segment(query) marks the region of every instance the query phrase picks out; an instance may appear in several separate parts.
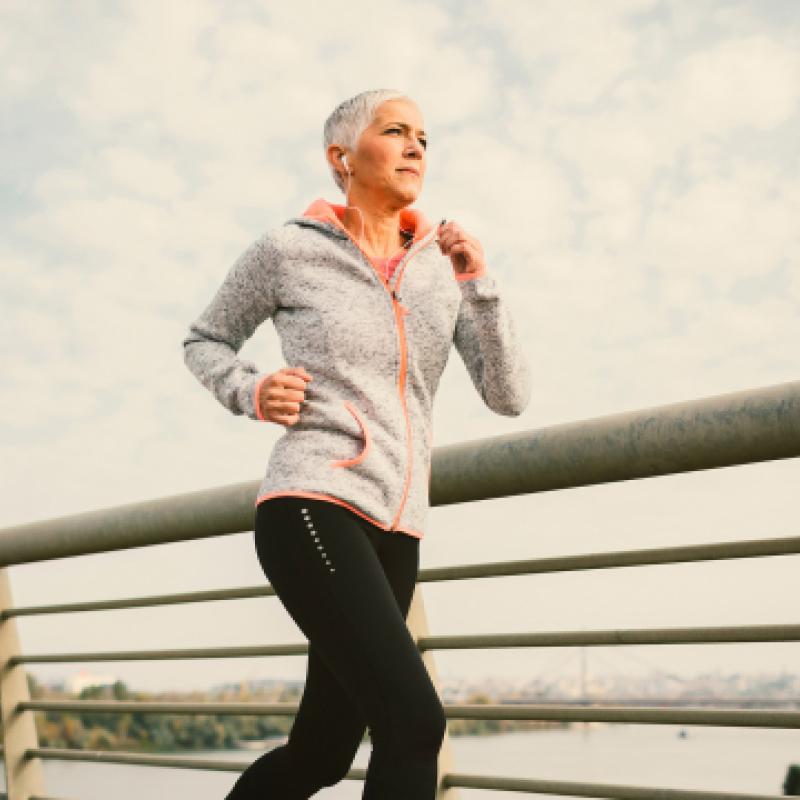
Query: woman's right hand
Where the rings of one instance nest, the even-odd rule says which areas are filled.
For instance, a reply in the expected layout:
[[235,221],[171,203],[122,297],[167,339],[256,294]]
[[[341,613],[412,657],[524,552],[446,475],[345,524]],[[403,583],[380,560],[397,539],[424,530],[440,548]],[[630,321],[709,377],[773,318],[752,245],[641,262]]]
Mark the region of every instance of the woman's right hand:
[[301,404],[305,402],[305,393],[306,383],[314,378],[302,367],[285,367],[270,375],[263,382],[260,388],[258,400],[260,411],[265,419],[283,425],[294,425],[299,419]]

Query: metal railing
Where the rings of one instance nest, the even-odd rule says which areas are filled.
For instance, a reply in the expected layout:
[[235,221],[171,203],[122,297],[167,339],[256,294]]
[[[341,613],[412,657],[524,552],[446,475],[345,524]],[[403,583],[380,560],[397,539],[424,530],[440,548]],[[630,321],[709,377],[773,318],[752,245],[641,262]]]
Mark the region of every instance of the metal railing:
[[[0,695],[8,800],[45,800],[41,765],[44,758],[238,772],[250,764],[146,754],[38,747],[34,712],[136,712],[151,714],[267,715],[290,716],[296,713],[297,703],[223,703],[31,701],[22,665],[34,663],[226,658],[307,654],[307,643],[128,651],[73,652],[26,655],[20,652],[14,617],[274,596],[270,585],[33,607],[13,607],[6,566],[250,531],[258,480],[215,489],[11,527],[0,532]],[[789,383],[437,448],[433,456],[430,497],[433,506],[717,468],[800,456],[800,382]],[[419,584],[406,621],[435,685],[440,688],[433,656],[435,650],[750,642],[800,641],[800,624],[562,631],[448,636],[429,633]],[[772,556],[800,553],[800,536],[621,551],[421,569],[418,583]],[[538,704],[444,704],[447,719],[545,720],[800,729],[800,714],[797,710],[707,707],[673,708],[639,705]],[[456,800],[458,787],[605,798],[670,798],[690,800],[781,797],[769,795],[680,790],[655,787],[524,779],[456,773],[447,736],[439,755],[440,800]],[[365,770],[351,769],[346,778],[363,781]]]

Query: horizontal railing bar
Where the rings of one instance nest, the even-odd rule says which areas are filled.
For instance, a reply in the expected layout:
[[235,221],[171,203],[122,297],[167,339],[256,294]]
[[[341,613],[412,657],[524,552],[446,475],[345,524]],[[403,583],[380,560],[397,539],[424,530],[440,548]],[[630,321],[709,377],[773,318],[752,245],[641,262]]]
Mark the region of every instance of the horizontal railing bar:
[[227,658],[305,655],[308,651],[308,642],[293,644],[176,649],[137,650],[131,651],[103,651],[82,653],[26,654],[12,657],[7,660],[10,667],[23,663],[64,663],[68,662],[162,660],[210,658]]
[[17,703],[14,709],[22,710],[67,712],[76,713],[120,713],[210,715],[239,716],[293,716],[298,708],[299,703],[214,702],[164,702],[142,701],[86,701],[32,700]]
[[800,697],[754,697],[748,696],[668,697],[662,698],[650,696],[634,696],[622,697],[604,696],[602,697],[572,698],[535,698],[537,704],[593,705],[600,704],[641,706],[645,705],[682,707],[687,705],[698,706],[710,705],[715,706],[733,705],[739,707],[779,705],[800,707]]
[[[587,706],[608,705],[638,707],[646,706],[661,707],[723,707],[746,708],[776,706],[800,708],[800,698],[761,697],[757,698],[745,697],[676,697],[662,698],[649,696],[633,697],[624,697],[604,696],[581,698],[546,698],[528,696],[538,705],[550,705]],[[505,704],[514,705],[523,703],[510,700]]]
[[747,390],[557,425],[542,429],[517,432],[437,448],[432,457],[430,505],[446,505],[733,466],[800,456],[800,380],[767,387]]
[[[27,800],[71,800],[67,798],[61,798],[50,796],[31,795]],[[5,798],[5,795],[0,795],[0,798]]]
[[[700,791],[624,785],[513,778],[459,773],[445,773],[442,777],[442,784],[447,787],[490,789],[534,793],[568,795],[629,800],[719,800],[785,800],[784,795],[768,795],[747,793]],[[47,759],[130,764],[215,771],[243,772],[252,762],[234,762],[221,760],[193,759],[177,757],[103,751],[82,751],[60,748],[38,748],[26,750],[26,756]],[[366,773],[365,769],[350,769],[344,779],[365,781]]]
[[[139,713],[166,713],[238,715],[263,715],[268,707],[271,715],[292,715],[297,706],[291,703],[257,704],[253,701],[243,702],[230,701],[189,703],[185,702],[135,701],[38,700],[31,700],[15,704],[15,710],[74,712],[79,713],[105,711],[117,713],[132,711]],[[535,698],[537,705],[558,705],[579,707],[603,705],[607,706],[698,707],[708,706],[717,707],[728,705],[743,708],[774,705],[800,707],[800,698],[760,697],[675,697],[661,698],[649,696],[635,697],[620,697],[604,696],[581,698]],[[508,701],[502,706],[515,706],[526,704],[521,702]]]
[[220,601],[238,599],[248,599],[271,596],[275,594],[273,587],[269,584],[216,590],[207,590],[147,596],[142,596],[109,600],[93,601],[11,608],[0,612],[0,621],[6,617],[119,609],[199,602]]
[[[186,757],[92,750],[81,750],[45,747],[46,748],[31,748],[25,751],[26,757],[48,759],[129,764],[144,766],[196,769],[230,772],[242,772],[249,766],[252,762],[237,762],[224,760],[185,758]],[[364,780],[367,772],[362,769],[352,769],[345,775],[345,779],[356,780]]]
[[703,791],[615,784],[587,783],[567,781],[515,778],[457,773],[449,773],[444,776],[442,782],[445,787],[457,787],[544,794],[605,798],[616,800],[786,800],[785,796],[721,791]]
[[[435,448],[432,454],[430,504],[436,506],[745,464],[800,456],[800,381],[732,393]],[[0,531],[0,566],[252,531],[258,480],[221,487],[8,527]]]
[[[774,795],[728,792],[699,791],[625,785],[514,778],[458,773],[447,773],[442,776],[442,786],[519,792],[636,800],[784,800],[784,795]],[[252,762],[239,762],[103,751],[83,751],[60,748],[38,748],[26,750],[26,756],[46,759],[114,763],[227,772],[243,772]],[[350,769],[344,779],[365,781],[366,776],[365,769]]]
[[[693,545],[604,552],[421,569],[418,576],[418,583],[472,578],[491,577],[664,564],[798,554],[800,550],[800,537],[768,538]],[[275,595],[274,589],[269,584],[256,586],[188,592],[107,600],[13,608],[0,612],[0,619],[16,616],[90,611],[237,599],[250,599]]]
[[[747,794],[736,792],[716,792],[596,783],[582,783],[575,781],[538,780],[527,778],[508,778],[490,775],[471,775],[455,772],[442,775],[442,784],[447,787],[456,787],[478,789],[493,789],[502,791],[565,795],[581,797],[617,798],[621,800],[783,800],[783,795]],[[200,759],[130,753],[115,753],[102,750],[74,750],[52,747],[41,747],[25,751],[26,757],[74,761],[84,761],[120,764],[134,764],[151,767],[165,767],[208,770],[220,772],[243,772],[251,763],[245,763],[212,759]],[[344,779],[363,781],[366,777],[366,769],[350,769]]]
[[532,704],[509,705],[479,704],[445,704],[444,708],[447,718],[468,719],[589,721],[605,722],[736,727],[781,728],[789,729],[800,728],[800,713],[792,711],[739,709],[714,709],[685,707],[678,709],[670,709],[655,707],[634,707],[596,706],[590,707],[560,706],[548,706]]
[[13,526],[0,530],[0,567],[80,555],[117,551],[139,547],[200,539],[252,531],[255,514],[255,501],[260,481],[255,480],[106,508]]
[[636,629],[619,629],[488,634],[466,635],[436,635],[419,637],[417,642],[420,650],[473,649],[524,647],[597,646],[730,643],[759,642],[779,642],[800,641],[800,624],[773,624],[765,625]]
[[483,562],[475,564],[430,568],[420,571],[418,582],[561,572],[581,570],[668,564],[770,556],[800,554],[800,536],[783,538],[743,540],[691,545],[612,551],[496,562]]
[[[475,649],[593,645],[599,646],[763,642],[784,642],[800,640],[800,625],[777,624],[771,625],[640,629],[620,629],[462,635],[443,635],[418,637],[417,643],[420,650]],[[303,655],[308,652],[308,642],[292,644],[122,651],[101,651],[77,653],[24,654],[7,659],[10,666],[25,663],[48,663],[219,658]]]
[[[590,706],[527,704],[443,704],[446,717],[458,719],[597,721],[649,724],[666,724],[774,728],[800,728],[800,712],[763,709],[711,709],[685,706],[677,709],[648,706],[622,706],[600,705]],[[296,713],[298,705],[289,703],[191,703],[119,701],[29,701],[16,704],[18,709],[47,710],[66,712],[182,714],[276,716],[290,716]]]
[[171,756],[107,751],[44,747],[26,749],[26,757],[48,759],[128,764],[144,766],[153,766],[221,771],[240,772],[247,768],[250,762],[234,762],[225,760],[184,758],[177,756]]

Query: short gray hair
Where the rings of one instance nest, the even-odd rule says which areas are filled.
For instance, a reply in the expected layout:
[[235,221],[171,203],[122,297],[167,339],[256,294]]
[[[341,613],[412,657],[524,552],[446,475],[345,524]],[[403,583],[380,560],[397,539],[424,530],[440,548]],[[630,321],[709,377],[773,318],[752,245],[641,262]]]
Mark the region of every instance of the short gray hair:
[[[326,152],[329,145],[334,143],[350,149],[354,149],[361,134],[372,120],[378,106],[391,99],[411,99],[405,93],[395,90],[382,89],[365,91],[344,101],[337,106],[324,123],[324,147]],[[345,186],[338,171],[328,163],[337,186],[345,194]]]

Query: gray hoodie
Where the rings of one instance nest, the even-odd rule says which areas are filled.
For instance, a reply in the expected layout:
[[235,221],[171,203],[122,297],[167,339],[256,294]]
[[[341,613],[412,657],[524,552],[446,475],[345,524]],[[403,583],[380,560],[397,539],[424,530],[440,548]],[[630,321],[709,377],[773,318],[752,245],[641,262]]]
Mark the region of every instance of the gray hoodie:
[[342,224],[344,208],[319,198],[299,217],[263,234],[237,258],[209,305],[191,325],[183,342],[185,363],[198,380],[232,413],[264,421],[256,402],[260,385],[270,375],[236,354],[261,323],[270,318],[278,333],[286,366],[303,367],[311,374],[298,420],[275,441],[255,505],[273,496],[289,495],[322,499],[344,506],[388,532],[424,537],[429,502],[433,399],[453,343],[485,405],[500,415],[516,416],[527,406],[531,392],[530,373],[511,317],[494,278],[485,268],[478,273],[455,274],[450,258],[442,254],[435,240],[436,231],[419,211],[408,207],[401,212],[401,227],[414,231],[413,241],[387,283]]

